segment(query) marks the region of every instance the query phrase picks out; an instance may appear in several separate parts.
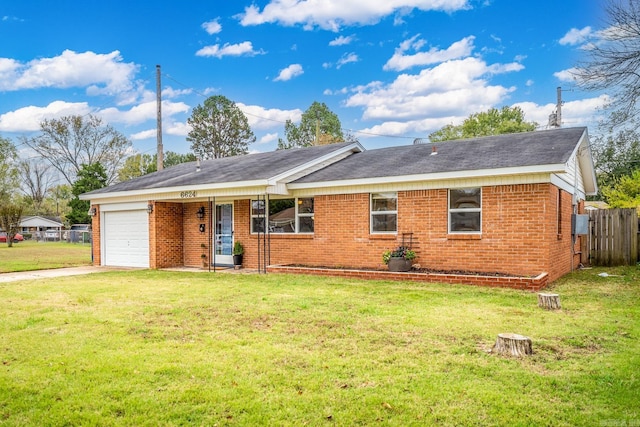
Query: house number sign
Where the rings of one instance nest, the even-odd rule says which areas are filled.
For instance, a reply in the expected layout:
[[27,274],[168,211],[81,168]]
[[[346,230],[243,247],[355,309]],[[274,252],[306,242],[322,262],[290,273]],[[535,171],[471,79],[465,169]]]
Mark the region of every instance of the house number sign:
[[195,198],[197,195],[196,191],[183,191],[180,193],[180,197],[183,198]]

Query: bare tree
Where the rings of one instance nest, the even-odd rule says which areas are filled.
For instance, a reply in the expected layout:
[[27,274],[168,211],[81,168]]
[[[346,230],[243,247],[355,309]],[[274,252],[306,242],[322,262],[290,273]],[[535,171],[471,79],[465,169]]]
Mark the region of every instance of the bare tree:
[[44,120],[41,124],[41,134],[31,139],[23,138],[22,142],[34,150],[62,174],[69,185],[73,185],[76,176],[83,166],[98,163],[103,165],[107,173],[107,182],[111,183],[118,179],[118,170],[124,161],[131,142],[121,133],[109,125],[103,125],[102,120],[94,116],[75,116]]
[[42,205],[52,185],[53,178],[49,172],[51,166],[41,161],[31,160],[25,160],[20,163],[20,168],[22,176],[22,190],[30,199],[33,205],[34,212],[38,214],[42,212]]
[[609,0],[605,8],[607,16],[605,23],[607,28],[599,32],[599,40],[588,46],[588,59],[579,63],[573,73],[579,83],[584,89],[597,91],[610,89],[612,98],[608,108],[611,112],[609,124],[615,126],[637,119],[640,115],[637,105],[637,101],[640,96],[640,0]]

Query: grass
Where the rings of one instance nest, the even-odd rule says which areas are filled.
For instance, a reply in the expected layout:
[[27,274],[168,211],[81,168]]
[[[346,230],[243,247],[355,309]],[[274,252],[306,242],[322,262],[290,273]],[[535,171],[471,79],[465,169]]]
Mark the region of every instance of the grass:
[[91,264],[91,244],[84,244],[60,242],[47,242],[25,241],[24,242],[14,243],[12,247],[8,247],[6,243],[0,243],[0,273],[37,270],[86,265]]
[[[353,280],[289,275],[218,274],[151,271],[106,272],[86,276],[0,284],[0,424],[12,426],[33,425],[150,425],[320,425],[568,426],[585,425],[637,425],[640,421],[640,271],[637,267],[605,270],[613,277],[599,277],[597,268],[572,274],[557,282],[552,290],[560,294],[563,310],[550,312],[537,307],[536,294],[510,290],[462,286]],[[531,337],[535,355],[520,360],[488,353],[498,333],[515,332]]]

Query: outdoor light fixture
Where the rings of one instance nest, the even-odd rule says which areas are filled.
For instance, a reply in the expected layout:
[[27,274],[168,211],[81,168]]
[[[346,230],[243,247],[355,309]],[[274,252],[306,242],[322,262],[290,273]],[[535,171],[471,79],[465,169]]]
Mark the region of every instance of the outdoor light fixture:
[[96,208],[94,207],[93,207],[89,209],[88,214],[91,216],[95,216],[97,212]]
[[196,213],[197,217],[201,220],[204,219],[205,214],[205,210],[204,206],[201,206]]
[[152,205],[154,204],[148,204],[147,206],[147,210],[148,214],[154,213],[153,212],[154,206]]

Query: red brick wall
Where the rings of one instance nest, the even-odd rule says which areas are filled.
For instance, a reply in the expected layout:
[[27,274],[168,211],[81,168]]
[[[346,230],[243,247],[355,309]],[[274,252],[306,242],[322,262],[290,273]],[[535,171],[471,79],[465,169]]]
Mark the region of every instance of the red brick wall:
[[92,245],[93,265],[97,266],[101,266],[101,245],[100,232],[101,228],[100,215],[100,205],[92,205],[91,208],[96,208],[96,216],[91,217],[92,237]]
[[[558,188],[550,184],[528,184],[484,187],[482,193],[482,235],[448,235],[447,189],[398,192],[398,235],[373,235],[369,233],[369,193],[315,197],[315,233],[311,235],[293,235],[271,234],[270,264],[300,264],[312,266],[385,268],[381,260],[382,251],[401,245],[402,233],[413,233],[413,247],[419,254],[415,262],[423,267],[441,270],[457,270],[532,275],[548,272],[551,281],[571,270],[571,195],[562,191],[562,236],[558,237],[557,228]],[[249,268],[257,266],[257,236],[249,234],[249,200],[240,200],[235,205],[235,237],[243,242],[245,249],[244,265]]]
[[[184,266],[205,268],[210,264],[211,244],[210,240],[211,234],[211,211],[209,202],[197,202],[183,205],[183,217],[182,221],[184,241]],[[205,211],[205,218],[199,219],[196,214],[200,207],[204,207]],[[204,231],[200,232],[200,224],[204,224]],[[204,259],[201,255],[205,255]]]
[[149,226],[150,268],[163,268],[181,266],[184,264],[184,248],[185,242],[183,232],[183,208],[182,204],[174,203],[156,202],[154,205],[154,210],[149,219]]
[[[532,276],[547,272],[550,282],[570,271],[572,266],[571,231],[572,196],[550,184],[526,184],[482,187],[482,235],[448,235],[447,189],[398,192],[398,233],[391,235],[369,234],[369,193],[315,197],[315,233],[311,235],[270,234],[270,264],[296,264],[310,266],[384,268],[381,258],[382,252],[400,245],[403,233],[413,233],[412,244],[418,256],[415,262],[426,268],[451,271],[496,272]],[[210,204],[197,202],[186,204],[157,203],[150,222],[150,249],[153,268],[182,265],[192,267],[203,267],[202,253],[206,254],[205,266],[209,261],[211,215]],[[234,238],[245,247],[244,264],[245,268],[256,268],[258,264],[258,240],[255,234],[250,234],[250,200],[244,199],[234,201]],[[579,263],[580,240],[575,243],[574,269]],[[203,205],[207,214],[203,220],[197,219],[196,212]],[[99,242],[99,226],[94,228],[94,242]],[[562,215],[558,216],[558,195],[560,191]],[[558,235],[558,218],[562,221],[560,235]],[[205,233],[199,231],[200,223],[205,224]],[[264,253],[261,248],[260,255],[262,264]],[[99,260],[99,252],[93,256]]]

